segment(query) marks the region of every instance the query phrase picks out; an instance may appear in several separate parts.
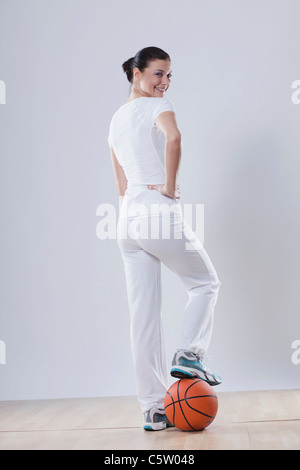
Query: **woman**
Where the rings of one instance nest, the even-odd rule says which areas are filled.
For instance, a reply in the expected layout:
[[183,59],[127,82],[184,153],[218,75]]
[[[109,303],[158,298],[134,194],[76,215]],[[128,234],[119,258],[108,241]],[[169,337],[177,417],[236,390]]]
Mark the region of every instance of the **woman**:
[[[186,307],[177,350],[172,361],[171,376],[179,378],[198,377],[212,385],[220,385],[221,379],[210,371],[205,364],[204,360],[212,332],[214,307],[217,300],[220,283],[215,270],[205,250],[183,218],[179,201],[180,191],[176,182],[181,156],[181,135],[177,127],[174,103],[165,96],[171,82],[171,61],[169,55],[158,47],[148,47],[141,50],[134,57],[121,64],[131,85],[131,90],[128,100],[113,115],[110,125],[108,138],[117,191],[120,197],[120,211],[118,225],[118,242],[124,264],[131,321],[130,334],[135,369],[138,399],[144,415],[144,430],[162,430],[170,425],[164,411],[164,399],[168,386],[168,375],[161,320],[161,262],[177,274],[184,284],[189,297]],[[162,232],[162,227],[170,229],[166,237],[166,231]]]

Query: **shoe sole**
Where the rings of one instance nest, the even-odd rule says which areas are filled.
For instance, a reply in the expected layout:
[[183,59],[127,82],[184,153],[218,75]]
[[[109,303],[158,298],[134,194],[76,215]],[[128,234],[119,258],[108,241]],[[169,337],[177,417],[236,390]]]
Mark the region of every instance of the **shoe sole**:
[[147,431],[158,431],[163,430],[167,428],[167,424],[165,422],[162,422],[158,423],[145,423],[144,426],[144,430]]
[[[173,377],[181,379],[188,378],[197,378],[204,381],[208,383],[209,385],[214,386],[218,385],[222,383],[221,381],[215,381],[217,380],[212,381],[206,376],[205,372],[198,371],[194,369],[183,366],[176,366],[171,369],[170,373]],[[202,373],[203,375],[201,376],[198,374]]]

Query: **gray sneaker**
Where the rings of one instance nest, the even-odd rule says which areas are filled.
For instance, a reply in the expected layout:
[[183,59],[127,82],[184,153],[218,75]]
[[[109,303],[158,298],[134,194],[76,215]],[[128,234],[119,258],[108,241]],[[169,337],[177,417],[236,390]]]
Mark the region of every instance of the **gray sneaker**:
[[174,427],[173,425],[168,419],[165,413],[164,409],[154,408],[153,408],[145,412],[144,413],[144,430],[149,431],[157,431],[165,429],[168,427]]
[[204,363],[202,357],[194,353],[186,351],[180,350],[175,353],[172,363],[172,367],[170,372],[171,376],[181,379],[186,378],[194,378],[196,377],[207,382],[209,385],[213,386],[218,385],[222,383],[221,377],[217,376],[210,371]]

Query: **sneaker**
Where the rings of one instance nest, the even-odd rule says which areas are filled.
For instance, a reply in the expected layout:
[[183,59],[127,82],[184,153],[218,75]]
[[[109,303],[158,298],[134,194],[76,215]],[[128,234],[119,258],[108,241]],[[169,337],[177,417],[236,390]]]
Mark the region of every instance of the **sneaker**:
[[168,427],[174,427],[173,425],[168,419],[165,413],[164,409],[154,408],[153,408],[145,412],[144,413],[144,430],[149,431],[157,431],[165,429]]
[[172,363],[172,367],[170,372],[171,376],[182,379],[183,378],[199,378],[205,381],[212,386],[218,385],[222,383],[221,377],[217,376],[210,371],[204,363],[200,355],[190,352],[181,350],[176,352],[173,359]]

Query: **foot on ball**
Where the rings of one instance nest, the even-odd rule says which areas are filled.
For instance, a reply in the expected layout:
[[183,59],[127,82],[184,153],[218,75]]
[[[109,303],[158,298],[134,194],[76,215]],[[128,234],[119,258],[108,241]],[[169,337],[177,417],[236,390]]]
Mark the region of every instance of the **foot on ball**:
[[208,368],[204,363],[200,355],[187,351],[180,350],[175,353],[172,363],[172,367],[170,373],[174,377],[182,379],[183,378],[199,378],[205,381],[212,386],[218,385],[222,383],[221,377],[217,376],[211,372]]

